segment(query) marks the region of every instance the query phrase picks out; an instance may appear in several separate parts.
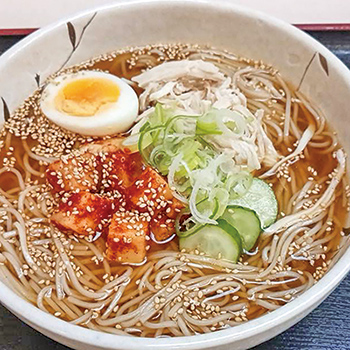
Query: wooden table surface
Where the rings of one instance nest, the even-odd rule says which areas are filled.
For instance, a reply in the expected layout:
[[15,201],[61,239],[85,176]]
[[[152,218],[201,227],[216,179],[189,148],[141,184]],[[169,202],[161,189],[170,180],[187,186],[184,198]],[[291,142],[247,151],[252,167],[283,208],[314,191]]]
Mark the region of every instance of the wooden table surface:
[[[350,350],[350,274],[340,285],[318,308],[296,325],[280,335],[269,341],[254,348],[254,350],[344,350]],[[69,349],[43,336],[20,321],[0,305],[0,350],[65,350]],[[310,34],[321,42],[326,46],[334,53],[350,68],[350,32],[310,32]],[[21,36],[0,36],[0,54],[6,50],[22,38]]]

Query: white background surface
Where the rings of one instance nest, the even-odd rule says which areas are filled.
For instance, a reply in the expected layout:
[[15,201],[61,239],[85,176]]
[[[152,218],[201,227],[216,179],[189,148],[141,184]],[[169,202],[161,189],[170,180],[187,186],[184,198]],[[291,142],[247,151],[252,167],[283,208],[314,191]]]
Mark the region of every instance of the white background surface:
[[[27,28],[36,28],[50,23],[65,16],[97,6],[116,2],[119,0],[16,0],[0,0],[0,29]],[[350,23],[350,0],[226,0],[238,4],[242,5],[268,13],[294,24]]]

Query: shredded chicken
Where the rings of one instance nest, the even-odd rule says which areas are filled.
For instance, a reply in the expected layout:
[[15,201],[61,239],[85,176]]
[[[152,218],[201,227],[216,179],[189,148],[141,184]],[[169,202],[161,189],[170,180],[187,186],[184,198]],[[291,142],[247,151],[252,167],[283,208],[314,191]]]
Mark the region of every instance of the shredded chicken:
[[155,102],[160,102],[166,107],[173,107],[175,101],[178,107],[188,113],[195,114],[200,114],[206,112],[210,107],[219,108],[231,108],[237,105],[246,105],[246,100],[244,95],[232,85],[232,81],[230,77],[226,77],[214,64],[200,60],[184,60],[176,61],[166,62],[147,71],[131,79],[145,90],[140,97],[140,106],[143,111],[151,104]]
[[233,112],[237,112],[241,119],[244,117],[244,122],[239,123],[239,119],[234,119],[234,114],[231,118],[230,114],[223,115],[222,122],[224,123],[228,123],[233,121],[240,124],[241,131],[238,133],[227,131],[223,128],[224,131],[222,135],[213,136],[211,141],[224,151],[231,151],[236,165],[243,166],[247,166],[248,170],[257,170],[261,168],[261,164],[272,166],[280,159],[280,156],[274,147],[272,142],[268,137],[264,129],[262,120],[264,114],[263,110],[258,110],[254,115],[246,108],[242,106],[233,107]]
[[175,108],[175,113],[186,115],[199,115],[207,112],[212,108],[219,110],[230,110],[237,113],[231,115],[223,113],[222,123],[232,122],[239,123],[242,130],[239,134],[229,131],[223,124],[221,128],[225,132],[218,137],[214,136],[211,141],[224,151],[232,152],[235,165],[248,167],[249,170],[256,170],[261,168],[261,163],[271,167],[281,158],[264,130],[263,122],[264,110],[258,110],[254,116],[246,107],[246,98],[240,91],[236,83],[237,77],[232,78],[224,75],[218,67],[211,63],[200,60],[184,60],[167,62],[146,71],[132,79],[144,90],[140,97],[140,105],[143,112],[139,117],[139,121],[132,130],[132,135],[137,134],[149,115],[154,111],[153,107],[147,109],[145,108],[158,102],[166,108]]
[[256,119],[257,131],[257,135],[256,143],[258,147],[258,153],[260,162],[264,163],[267,166],[273,166],[281,157],[276,150],[272,142],[266,133],[264,129],[263,124],[264,111],[259,109],[256,113],[257,121]]

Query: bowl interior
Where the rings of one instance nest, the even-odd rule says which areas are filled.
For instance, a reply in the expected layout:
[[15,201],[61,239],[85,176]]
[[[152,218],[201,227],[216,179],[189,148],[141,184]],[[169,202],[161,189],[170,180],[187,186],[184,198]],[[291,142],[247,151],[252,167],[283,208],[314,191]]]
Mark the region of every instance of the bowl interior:
[[[114,5],[82,14],[40,30],[19,43],[0,58],[0,95],[7,107],[2,108],[0,100],[0,124],[7,116],[7,109],[11,112],[22,103],[25,98],[37,88],[38,81],[42,82],[51,74],[63,67],[78,63],[107,52],[126,47],[162,43],[193,43],[213,46],[246,57],[263,61],[276,67],[287,80],[301,91],[323,111],[334,128],[338,132],[340,140],[346,151],[350,154],[350,141],[347,130],[343,126],[347,121],[347,114],[350,109],[350,75],[347,69],[337,58],[321,45],[305,34],[289,25],[259,13],[233,6],[227,2],[191,1],[153,1],[133,1],[119,2]],[[150,340],[125,340],[122,345],[115,344],[115,337],[97,333],[67,324],[43,313],[17,297],[0,283],[0,300],[15,313],[40,330],[58,340],[70,338],[69,345],[78,348],[85,342],[90,342],[93,349],[124,349],[138,348],[141,344],[150,348],[161,348],[167,344],[177,348],[195,349],[209,347],[243,339],[247,339],[245,343],[237,343],[237,349],[246,348],[271,337],[296,322],[314,307],[338,284],[350,267],[350,252],[348,249],[340,260],[318,284],[295,301],[270,315],[233,329],[202,336],[190,341],[183,338],[172,340],[160,339],[156,344]],[[72,30],[67,28],[73,28],[76,35],[72,36]]]

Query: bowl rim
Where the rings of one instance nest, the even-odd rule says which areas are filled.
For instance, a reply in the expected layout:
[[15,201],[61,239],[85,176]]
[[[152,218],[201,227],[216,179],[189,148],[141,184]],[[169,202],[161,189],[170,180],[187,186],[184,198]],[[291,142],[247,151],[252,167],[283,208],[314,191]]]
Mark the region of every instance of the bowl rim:
[[[46,313],[21,297],[0,281],[0,302],[7,308],[22,319],[31,324],[35,328],[43,330],[45,334],[49,334],[68,339],[73,343],[94,345],[106,349],[119,349],[118,344],[122,344],[123,349],[137,350],[141,347],[148,349],[160,349],[164,348],[193,350],[205,347],[209,348],[229,344],[230,342],[243,340],[253,336],[261,335],[274,328],[286,323],[293,324],[293,320],[299,320],[301,314],[305,316],[313,307],[318,305],[337,286],[350,270],[350,248],[348,248],[331,268],[324,277],[308,290],[291,302],[272,312],[237,326],[214,332],[194,336],[165,338],[145,338],[131,337],[100,332],[74,325]],[[243,16],[262,20],[276,27],[312,47],[326,57],[332,66],[343,78],[344,83],[350,88],[350,72],[344,64],[332,53],[321,44],[305,33],[288,23],[270,16],[264,13],[233,4],[226,0],[172,0],[168,1],[160,0],[119,0],[118,2],[90,9],[57,21],[36,31],[13,46],[0,56],[0,68],[5,67],[8,60],[24,50],[39,38],[46,35],[70,21],[78,20],[96,12],[108,11],[120,8],[137,7],[139,11],[142,5],[159,6],[179,6],[191,8],[200,6],[209,8],[214,11],[233,11]],[[278,330],[277,334],[285,329]]]

